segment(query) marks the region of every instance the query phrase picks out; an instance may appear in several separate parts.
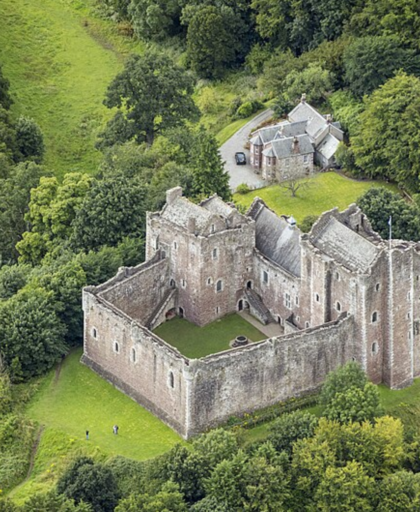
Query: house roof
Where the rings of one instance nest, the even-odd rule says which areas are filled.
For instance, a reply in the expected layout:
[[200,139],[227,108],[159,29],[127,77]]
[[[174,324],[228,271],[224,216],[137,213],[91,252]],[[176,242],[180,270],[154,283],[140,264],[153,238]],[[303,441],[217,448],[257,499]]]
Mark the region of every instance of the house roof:
[[214,213],[205,208],[193,203],[184,197],[178,197],[174,202],[165,206],[162,212],[161,217],[183,228],[188,229],[188,223],[190,218],[194,218],[196,223],[196,228],[199,233],[204,230]]
[[284,137],[292,137],[305,134],[306,132],[307,121],[305,121],[307,120],[289,123],[286,124],[282,127],[281,132]]
[[249,216],[255,220],[256,224],[256,247],[262,254],[295,276],[300,278],[301,272],[301,254],[300,239],[301,231],[297,228],[292,226],[285,220],[277,216],[274,212],[270,210],[260,198],[256,198],[248,213]]
[[316,138],[316,137],[327,125],[327,120],[316,110],[312,106],[305,102],[300,102],[288,115],[289,119],[292,123],[297,122],[307,121],[306,131],[312,138]]
[[273,150],[272,146],[269,146],[262,152],[264,156],[271,157],[276,157],[276,155]]
[[[296,155],[294,151],[294,137],[288,137],[290,138],[278,139],[272,141],[272,147],[275,154],[277,158],[281,159],[290,157]],[[307,135],[301,135],[296,137],[298,141],[298,154],[302,155],[314,153],[314,149],[310,139]]]
[[313,236],[310,235],[310,239],[313,245],[330,257],[352,271],[360,271],[367,272],[380,252],[380,248],[359,234],[340,222],[334,217],[330,217],[322,229]]
[[272,141],[276,135],[280,128],[280,127],[284,125],[284,123],[280,123],[280,124],[262,128],[258,131],[258,134],[264,144]]
[[336,151],[340,142],[339,140],[330,133],[323,139],[323,140],[319,146],[317,147],[317,151],[319,151],[325,158],[329,160],[331,158],[332,158]]

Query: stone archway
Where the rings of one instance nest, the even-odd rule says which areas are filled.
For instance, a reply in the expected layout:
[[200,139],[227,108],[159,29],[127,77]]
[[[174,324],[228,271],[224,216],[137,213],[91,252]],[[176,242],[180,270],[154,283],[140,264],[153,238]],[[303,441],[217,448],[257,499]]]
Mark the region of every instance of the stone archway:
[[181,307],[179,307],[178,310],[178,314],[180,318],[184,318],[184,309]]

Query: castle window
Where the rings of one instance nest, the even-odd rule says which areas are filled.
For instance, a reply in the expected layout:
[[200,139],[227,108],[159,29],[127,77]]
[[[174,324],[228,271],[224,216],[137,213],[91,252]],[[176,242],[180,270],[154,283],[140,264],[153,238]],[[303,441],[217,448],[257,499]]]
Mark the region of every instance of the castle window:
[[295,302],[298,307],[299,305],[299,296],[296,296],[295,298]]
[[337,301],[336,306],[337,311],[341,311],[341,305],[339,301],[338,303]]
[[154,240],[154,249],[157,250],[158,250],[159,246],[159,237],[157,236]]
[[310,326],[309,322],[307,320],[305,323],[305,328],[309,328]]
[[264,270],[262,272],[263,283],[266,284],[268,284],[269,279],[268,272]]
[[97,329],[95,327],[93,328],[92,329],[92,337],[95,339],[97,339],[98,335]]
[[411,294],[409,291],[407,294],[407,300],[411,300]]
[[215,231],[215,226],[213,223],[211,226],[211,233],[214,233]]
[[340,279],[340,275],[337,271],[335,274],[335,278],[338,282]]
[[114,351],[115,353],[119,353],[119,343],[115,341],[114,344]]
[[380,289],[380,285],[378,282],[375,287],[375,291],[376,289],[377,293]]
[[215,309],[215,313],[218,314],[220,313],[220,308],[218,305]]
[[181,282],[182,287],[185,288],[186,286],[186,280],[184,279],[182,279]]
[[371,348],[372,354],[375,355],[378,353],[378,346],[377,342],[373,342]]
[[177,241],[176,243],[174,240],[173,245],[174,249],[176,250],[178,247]]
[[212,283],[212,278],[210,277],[208,278],[207,279],[207,285],[211,285]]
[[131,353],[131,359],[134,364],[136,361],[136,352],[135,348],[132,348]]
[[216,290],[217,292],[221,292],[223,289],[223,284],[222,280],[218,280],[216,284]]
[[407,315],[407,319],[410,319],[411,318],[411,314],[409,312]]
[[286,293],[285,293],[285,307],[289,308],[290,310],[291,306],[291,299],[290,294]]
[[316,302],[320,302],[320,297],[318,293],[317,294],[316,292],[315,297]]
[[213,259],[217,259],[218,257],[218,249],[216,248],[214,248],[212,252],[212,257]]
[[175,288],[176,284],[174,279],[171,279],[170,282],[170,286],[171,288]]
[[372,315],[372,323],[373,323],[377,322],[378,318],[378,316],[377,312],[374,312]]
[[172,371],[170,371],[169,374],[168,381],[169,387],[173,389],[174,387],[174,375]]

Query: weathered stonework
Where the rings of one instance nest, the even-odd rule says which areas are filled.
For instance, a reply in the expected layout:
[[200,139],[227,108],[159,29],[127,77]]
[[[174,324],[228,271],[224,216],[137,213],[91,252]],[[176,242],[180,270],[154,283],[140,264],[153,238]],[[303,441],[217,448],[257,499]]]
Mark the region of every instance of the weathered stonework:
[[[196,205],[183,198],[181,188],[168,190],[167,203],[161,212],[149,214],[147,220],[146,262],[134,268],[122,268],[115,277],[102,285],[85,289],[82,297],[85,316],[83,362],[152,412],[186,438],[226,420],[229,416],[257,409],[310,391],[320,386],[328,372],[351,360],[359,361],[373,383],[383,382],[394,389],[404,387],[420,374],[420,245],[399,241],[383,241],[371,228],[368,220],[354,204],[341,213],[334,209],[322,215],[308,234],[301,234],[291,218],[278,216],[257,198],[245,216],[215,196]],[[264,323],[276,321],[284,326],[284,335],[196,360],[188,359],[150,331],[176,313],[201,326],[244,308]]]

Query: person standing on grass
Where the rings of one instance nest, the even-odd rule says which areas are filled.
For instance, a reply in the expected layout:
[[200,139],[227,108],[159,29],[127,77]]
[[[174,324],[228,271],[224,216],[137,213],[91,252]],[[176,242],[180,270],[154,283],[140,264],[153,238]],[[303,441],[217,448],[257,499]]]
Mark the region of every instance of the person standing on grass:
[[116,436],[118,433],[118,429],[119,429],[118,425],[114,425],[113,428],[113,432]]
[[86,430],[86,440],[89,440],[89,432],[90,431]]

